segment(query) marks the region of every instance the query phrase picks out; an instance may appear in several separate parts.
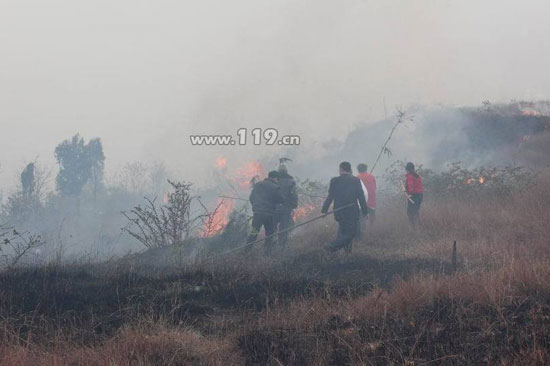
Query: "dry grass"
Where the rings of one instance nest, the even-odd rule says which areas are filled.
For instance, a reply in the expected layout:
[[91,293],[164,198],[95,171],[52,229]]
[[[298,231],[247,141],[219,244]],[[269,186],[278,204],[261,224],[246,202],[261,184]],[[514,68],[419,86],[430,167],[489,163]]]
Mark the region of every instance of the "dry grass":
[[35,345],[4,345],[0,350],[1,365],[64,365],[68,364],[75,365],[176,365],[189,364],[212,365],[239,364],[240,359],[238,354],[233,353],[229,343],[225,340],[210,340],[191,330],[179,329],[172,329],[165,325],[153,324],[152,326],[124,327],[118,331],[116,335],[109,339],[102,345],[94,347],[76,347],[72,344],[56,344],[54,349],[45,349]]
[[[368,227],[368,235],[354,247],[354,255],[328,255],[320,249],[334,234],[335,226],[330,218],[317,222],[308,230],[298,230],[293,237],[290,251],[271,258],[264,258],[259,247],[246,255],[241,253],[184,269],[166,268],[156,272],[149,268],[63,268],[6,274],[1,277],[0,326],[3,341],[0,346],[0,358],[5,365],[36,365],[91,364],[95,365],[220,364],[324,365],[345,364],[500,364],[504,365],[547,364],[550,360],[550,249],[550,176],[542,174],[535,186],[507,200],[491,198],[431,200],[428,193],[422,212],[422,226],[415,231],[407,225],[402,201],[379,207],[376,224]],[[455,269],[449,265],[453,240],[458,242],[459,267]]]

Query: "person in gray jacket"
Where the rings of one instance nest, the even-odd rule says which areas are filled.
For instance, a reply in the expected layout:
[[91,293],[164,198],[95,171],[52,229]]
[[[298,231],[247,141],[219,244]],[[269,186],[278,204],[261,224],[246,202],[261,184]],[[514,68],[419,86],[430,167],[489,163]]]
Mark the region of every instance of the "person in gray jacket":
[[255,242],[263,225],[266,238],[265,243],[266,253],[270,253],[272,249],[273,237],[275,230],[275,213],[276,205],[284,202],[280,191],[280,187],[278,183],[279,173],[276,171],[271,171],[266,179],[255,184],[250,195],[249,199],[252,205],[253,216],[252,221],[252,228],[247,243]]
[[276,206],[276,229],[278,232],[278,244],[281,248],[285,248],[287,245],[290,228],[294,226],[294,221],[292,215],[293,211],[298,205],[298,199],[295,180],[292,176],[288,174],[287,168],[284,164],[280,164],[278,171],[279,175],[279,182],[281,194],[284,201]]

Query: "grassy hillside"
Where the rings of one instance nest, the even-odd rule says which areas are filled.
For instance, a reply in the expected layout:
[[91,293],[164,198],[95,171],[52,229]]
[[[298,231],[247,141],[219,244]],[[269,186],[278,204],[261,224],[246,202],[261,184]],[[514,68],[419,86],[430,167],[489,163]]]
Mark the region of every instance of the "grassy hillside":
[[[420,227],[415,231],[407,225],[402,199],[389,200],[379,208],[377,220],[362,241],[356,243],[353,254],[326,254],[321,248],[334,233],[335,227],[330,217],[294,234],[289,251],[267,259],[260,248],[179,268],[169,264],[150,266],[129,261],[118,261],[101,265],[52,267],[14,270],[0,274],[0,365],[114,364],[281,365],[409,364],[501,364],[505,365],[546,364],[550,361],[550,226],[550,175],[540,174],[528,189],[519,189],[512,195],[496,195],[481,191],[475,194],[450,194],[436,199],[427,194]],[[452,243],[456,240],[458,251],[456,267],[451,264]]]

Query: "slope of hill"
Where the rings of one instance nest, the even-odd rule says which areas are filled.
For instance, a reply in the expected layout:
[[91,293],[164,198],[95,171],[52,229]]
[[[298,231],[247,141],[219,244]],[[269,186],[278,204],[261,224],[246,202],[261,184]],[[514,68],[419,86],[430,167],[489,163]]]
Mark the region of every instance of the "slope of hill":
[[[355,244],[353,255],[328,255],[320,248],[335,232],[333,221],[327,218],[293,237],[288,251],[264,258],[261,247],[182,267],[165,262],[163,266],[118,261],[95,265],[19,269],[0,274],[0,365],[65,364],[134,364],[261,365],[429,364],[460,365],[467,364],[542,365],[550,363],[550,250],[548,246],[550,201],[550,176],[542,171],[533,183],[524,185],[508,195],[480,190],[428,199],[424,207],[421,226],[416,231],[407,226],[402,199],[388,199],[380,209],[376,224],[369,228],[363,240]],[[451,262],[452,244],[456,239],[458,248],[457,265]]]

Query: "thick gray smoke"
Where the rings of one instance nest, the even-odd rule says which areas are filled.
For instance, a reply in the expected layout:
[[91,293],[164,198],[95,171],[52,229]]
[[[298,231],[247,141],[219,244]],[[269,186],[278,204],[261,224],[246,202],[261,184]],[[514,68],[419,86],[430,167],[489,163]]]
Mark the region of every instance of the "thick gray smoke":
[[194,133],[233,133],[239,127],[276,127],[283,133],[300,133],[305,151],[333,139],[342,141],[357,123],[373,122],[391,114],[395,106],[408,107],[417,104],[477,105],[483,100],[499,101],[550,98],[550,74],[545,71],[550,61],[547,38],[550,30],[548,1],[438,1],[425,2],[348,0],[337,2],[325,0],[291,1],[250,0],[234,1],[95,1],[86,4],[67,0],[45,2],[36,0],[10,1],[0,3],[0,124],[0,180],[3,188],[12,184],[20,169],[37,157],[53,167],[53,146],[77,132],[86,137],[101,137],[108,155],[106,166],[111,173],[127,161],[165,161],[171,170],[205,183],[209,177],[204,168],[220,153],[240,163],[252,156],[269,157],[276,149],[262,147],[234,148],[198,148],[190,146],[188,135]]
[[[472,107],[416,106],[404,111],[403,122],[397,126],[387,146],[391,153],[382,154],[373,174],[380,178],[384,176],[385,170],[397,160],[410,161],[436,171],[445,170],[451,163],[460,162],[464,168],[473,168],[483,166],[497,166],[520,165],[535,168],[543,161],[548,161],[542,156],[544,149],[539,149],[535,155],[530,155],[526,148],[534,141],[534,137],[543,135],[550,126],[550,102],[515,102],[496,106],[490,103]],[[354,165],[365,163],[372,168],[384,143],[398,119],[397,115],[372,123],[365,123],[358,125],[346,135],[343,141],[333,139],[304,154],[300,151],[289,150],[283,154],[295,159],[290,169],[299,177],[327,181],[329,177],[337,174],[340,161],[348,160]],[[276,158],[265,162],[271,167],[277,166]]]
[[[146,194],[162,196],[164,178],[192,181],[199,187],[218,187],[223,183],[213,164],[216,157],[227,157],[227,171],[234,171],[250,160],[262,160],[266,170],[275,167],[280,156],[292,157],[291,174],[327,181],[341,160],[372,164],[392,125],[395,108],[399,106],[416,118],[398,130],[391,142],[392,158],[384,156],[378,173],[395,159],[411,160],[436,169],[458,159],[476,165],[514,159],[514,151],[501,151],[499,146],[518,146],[516,139],[533,131],[517,131],[510,142],[494,145],[491,139],[476,142],[476,132],[468,127],[479,118],[470,110],[454,106],[481,106],[482,101],[500,102],[550,99],[550,51],[547,46],[550,23],[546,20],[550,5],[544,0],[518,2],[496,1],[431,1],[313,0],[299,1],[284,0],[128,1],[8,0],[0,2],[0,192],[3,203],[22,188],[16,185],[24,166],[35,160],[44,180],[42,203],[48,218],[26,222],[33,231],[44,232],[48,241],[59,244],[50,254],[69,252],[104,255],[119,254],[134,244],[120,234],[121,210],[128,209]],[[53,152],[58,143],[78,133],[88,139],[100,137],[105,154],[106,184],[103,194],[68,203],[53,192],[57,169]],[[277,128],[281,134],[300,134],[302,145],[293,149],[265,146],[224,147],[190,146],[190,134],[234,134],[238,128]]]

